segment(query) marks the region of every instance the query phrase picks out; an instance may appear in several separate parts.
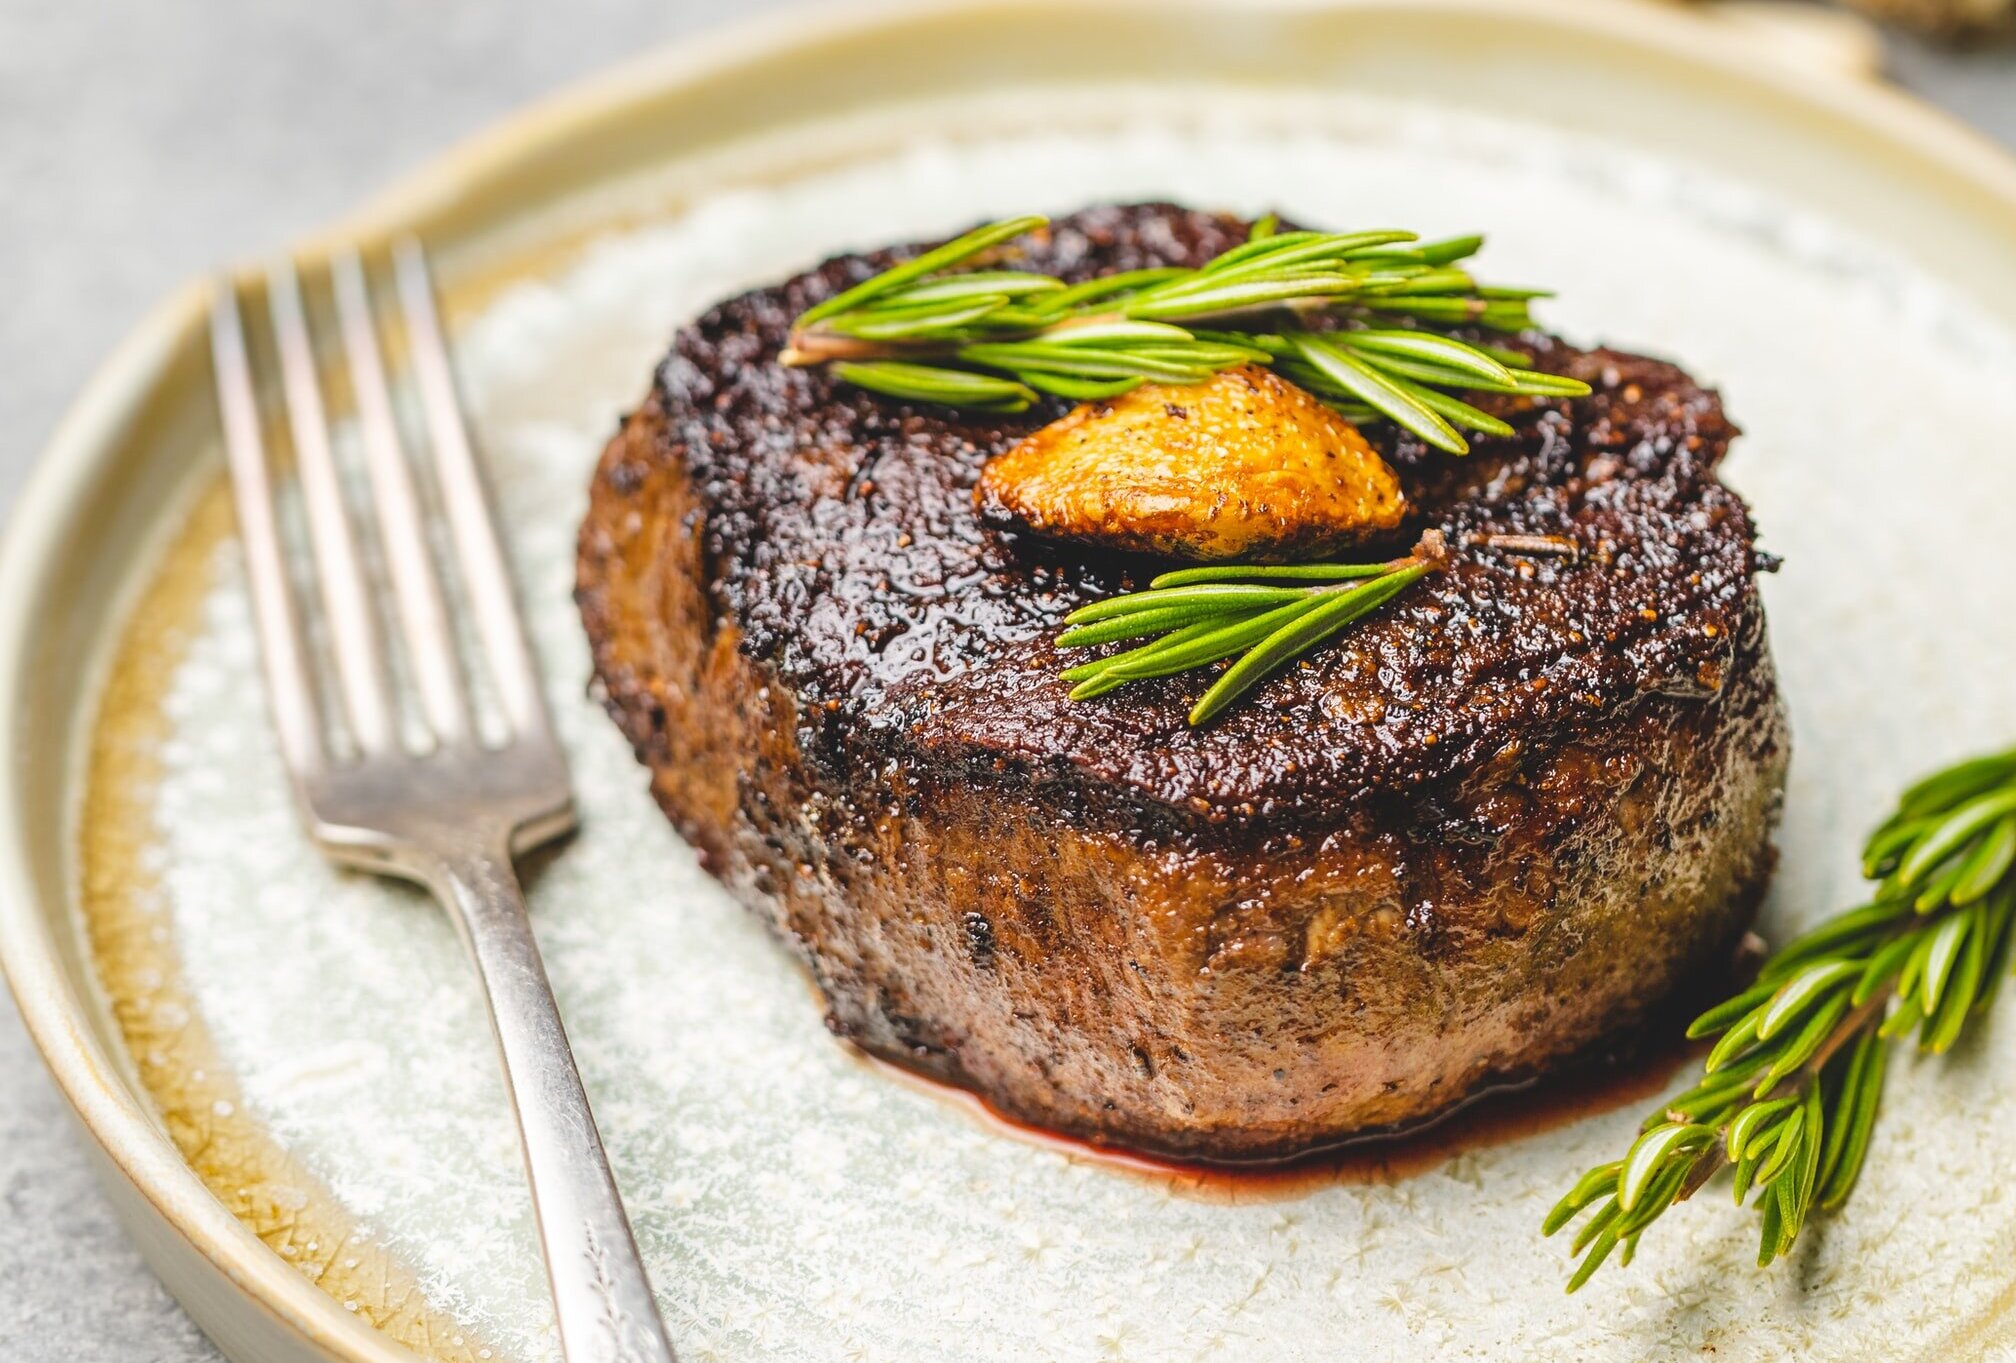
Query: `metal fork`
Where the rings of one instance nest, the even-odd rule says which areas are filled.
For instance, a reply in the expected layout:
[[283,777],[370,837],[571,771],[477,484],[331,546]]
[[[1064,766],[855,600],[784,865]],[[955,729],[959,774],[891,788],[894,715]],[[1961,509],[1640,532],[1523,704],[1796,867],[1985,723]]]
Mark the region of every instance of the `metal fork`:
[[483,985],[531,1184],[563,1353],[570,1363],[672,1363],[673,1358],[537,949],[512,858],[572,830],[576,821],[564,757],[554,737],[479,470],[462,420],[423,251],[410,238],[393,246],[393,275],[454,561],[487,678],[507,733],[501,745],[487,745],[479,731],[412,469],[402,448],[362,263],[353,251],[333,258],[331,281],[395,618],[431,747],[408,749],[371,585],[340,483],[297,274],[290,262],[272,267],[265,283],[336,696],[350,743],[340,748],[325,731],[312,652],[290,579],[235,284],[222,280],[214,296],[210,327],[227,454],[270,701],[283,756],[311,838],[336,862],[420,882],[448,908]]

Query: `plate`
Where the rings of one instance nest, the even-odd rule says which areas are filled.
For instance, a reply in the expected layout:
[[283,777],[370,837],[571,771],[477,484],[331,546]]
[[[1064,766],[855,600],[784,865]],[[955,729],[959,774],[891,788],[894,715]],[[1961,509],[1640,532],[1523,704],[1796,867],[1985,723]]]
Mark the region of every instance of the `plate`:
[[[1788,567],[1765,588],[1799,744],[1770,933],[1851,902],[1853,840],[1905,776],[2016,729],[2005,644],[1977,622],[2016,617],[2004,522],[2016,479],[1993,434],[2014,422],[2016,168],[1970,135],[1866,81],[1784,65],[1719,22],[1649,4],[1017,2],[819,10],[734,31],[589,83],[479,139],[302,251],[420,231],[438,258],[459,362],[587,816],[584,836],[534,871],[535,919],[682,1358],[1299,1359],[1362,1357],[2002,1357],[2011,1350],[2011,1255],[2009,1025],[1948,1061],[1900,1067],[1868,1180],[1852,1209],[1771,1274],[1748,1268],[1747,1215],[1706,1201],[1671,1219],[1634,1264],[1562,1299],[1565,1254],[1534,1229],[1552,1195],[1632,1125],[1630,1110],[1356,1180],[1226,1195],[1124,1172],[1003,1133],[835,1046],[786,958],[712,888],[650,806],[624,745],[581,693],[586,658],[567,600],[571,538],[594,454],[676,324],[716,297],[849,246],[950,229],[983,215],[1155,194],[1329,222],[1492,229],[1491,270],[1560,287],[1547,318],[1567,334],[1672,353],[1722,389],[1748,432],[1729,468]],[[149,1260],[233,1359],[551,1358],[552,1339],[530,1214],[474,994],[445,922],[420,898],[326,869],[296,832],[263,719],[216,452],[198,286],[170,300],[113,355],[56,435],[0,552],[0,702],[11,717],[0,807],[0,960]]]

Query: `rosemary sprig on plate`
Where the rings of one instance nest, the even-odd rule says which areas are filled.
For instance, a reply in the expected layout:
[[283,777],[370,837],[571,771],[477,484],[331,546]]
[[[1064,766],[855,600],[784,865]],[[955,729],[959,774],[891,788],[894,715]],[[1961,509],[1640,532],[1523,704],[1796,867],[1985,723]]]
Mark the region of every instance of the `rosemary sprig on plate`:
[[1355,621],[1380,607],[1446,561],[1442,535],[1430,530],[1408,557],[1383,563],[1270,566],[1233,565],[1185,568],[1157,576],[1145,591],[1109,598],[1073,611],[1056,641],[1060,648],[1079,648],[1160,635],[1152,642],[1068,668],[1060,676],[1073,684],[1071,699],[1088,699],[1136,681],[1174,675],[1236,657],[1196,702],[1187,716],[1192,726],[1204,725],[1254,686],[1307,654]]
[[1737,1203],[1752,1197],[1760,1215],[1760,1267],[1786,1253],[1813,1211],[1841,1206],[1861,1170],[1878,1110],[1889,1043],[1916,1031],[1920,1050],[1944,1053],[1991,1002],[2009,968],[2016,897],[2016,750],[1952,765],[1911,787],[1865,847],[1863,871],[1876,885],[1870,902],[1822,924],[1775,953],[1749,988],[1705,1013],[1689,1029],[1690,1038],[1718,1037],[1699,1083],[1648,1119],[1624,1158],[1590,1170],[1554,1208],[1542,1228],[1550,1236],[1587,1213],[1571,1248],[1583,1257],[1567,1286],[1575,1291],[1615,1249],[1626,1263],[1647,1226],[1726,1166],[1733,1166]]
[[862,282],[803,313],[781,358],[790,365],[828,364],[847,382],[898,398],[1008,414],[1025,410],[1043,393],[1081,401],[1116,396],[1144,383],[1197,384],[1219,370],[1245,364],[1273,365],[1355,420],[1391,419],[1436,447],[1461,455],[1469,448],[1462,431],[1504,435],[1510,427],[1452,394],[1481,392],[1550,397],[1584,395],[1586,383],[1533,370],[1519,351],[1474,344],[1445,332],[1460,326],[1515,332],[1533,325],[1528,305],[1543,292],[1482,286],[1457,265],[1480,249],[1481,236],[1423,243],[1410,231],[1278,232],[1270,218],[1256,225],[1250,239],[1200,267],[1121,271],[1073,285],[1041,273],[989,268],[985,258],[1048,220],[1026,216],[988,225]]

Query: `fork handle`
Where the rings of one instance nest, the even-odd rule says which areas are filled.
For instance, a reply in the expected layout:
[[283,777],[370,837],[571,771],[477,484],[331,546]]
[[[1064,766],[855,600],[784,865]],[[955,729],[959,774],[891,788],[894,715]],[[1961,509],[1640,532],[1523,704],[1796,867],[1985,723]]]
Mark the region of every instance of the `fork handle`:
[[450,909],[478,970],[502,1059],[506,1086],[520,1135],[549,1277],[563,1356],[569,1363],[675,1363],[672,1351],[614,1181],[539,953],[513,862],[504,847],[478,844],[437,853],[426,880]]

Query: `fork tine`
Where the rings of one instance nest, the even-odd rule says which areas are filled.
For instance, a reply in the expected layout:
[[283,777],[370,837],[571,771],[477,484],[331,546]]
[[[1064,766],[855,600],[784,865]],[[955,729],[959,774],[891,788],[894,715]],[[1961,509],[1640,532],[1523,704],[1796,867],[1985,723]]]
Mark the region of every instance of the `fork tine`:
[[285,560],[234,282],[227,276],[215,283],[211,303],[212,353],[236,513],[273,716],[287,765],[297,778],[312,776],[324,763],[320,716],[311,672]]
[[467,435],[434,302],[431,281],[422,249],[416,239],[404,236],[393,244],[394,267],[419,390],[433,446],[434,462],[464,584],[475,609],[477,630],[500,702],[515,735],[551,738],[550,725],[536,679],[535,665],[518,614],[509,572],[490,513],[488,496]]
[[368,755],[396,746],[390,697],[369,596],[333,454],[296,274],[291,261],[281,260],[268,269],[268,292],[312,552],[332,635],[331,653],[356,746]]
[[348,357],[372,491],[391,580],[423,710],[438,742],[446,745],[464,740],[470,729],[470,714],[454,651],[454,639],[440,583],[425,536],[414,483],[394,417],[362,265],[354,249],[341,250],[331,261],[331,272],[340,327]]

